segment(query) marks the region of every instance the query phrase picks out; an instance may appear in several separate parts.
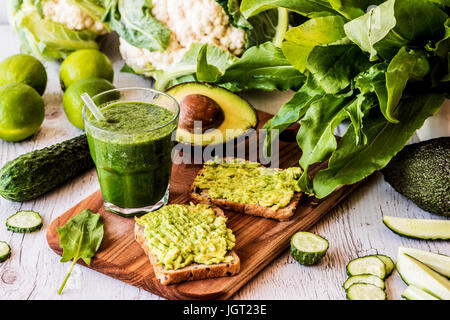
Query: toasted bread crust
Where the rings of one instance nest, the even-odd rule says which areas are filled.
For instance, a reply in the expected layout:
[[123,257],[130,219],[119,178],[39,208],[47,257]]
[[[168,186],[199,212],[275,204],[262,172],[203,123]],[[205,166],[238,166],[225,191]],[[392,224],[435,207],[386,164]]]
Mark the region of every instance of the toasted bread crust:
[[[295,193],[290,203],[286,206],[277,210],[255,204],[250,204],[240,203],[224,199],[216,199],[209,197],[209,196],[206,190],[197,190],[193,182],[190,187],[189,192],[189,197],[192,202],[196,203],[209,204],[213,206],[217,206],[223,209],[255,216],[274,219],[281,221],[287,221],[291,219],[295,212],[300,201],[302,194],[301,192]],[[198,176],[202,175],[205,168],[203,168],[199,171]]]
[[[229,253],[233,258],[233,262],[207,265],[201,264],[193,264],[177,270],[167,270],[165,269],[157,263],[157,258],[151,252],[146,240],[144,233],[144,227],[135,222],[135,239],[140,244],[151,263],[157,279],[164,285],[172,284],[181,282],[213,278],[218,277],[231,276],[237,274],[240,270],[240,260],[237,254],[233,250]],[[224,215],[222,210],[215,208],[214,209],[218,215]]]

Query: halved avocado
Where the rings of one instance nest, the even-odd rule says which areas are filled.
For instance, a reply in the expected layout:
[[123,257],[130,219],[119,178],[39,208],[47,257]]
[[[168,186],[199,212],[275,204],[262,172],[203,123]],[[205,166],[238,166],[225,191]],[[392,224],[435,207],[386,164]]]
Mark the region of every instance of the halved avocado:
[[[185,143],[197,146],[204,146],[214,144],[225,143],[246,133],[248,130],[256,128],[258,121],[257,113],[253,107],[245,100],[238,95],[224,88],[208,84],[196,82],[181,83],[165,91],[180,103],[180,116],[176,139],[178,142]],[[194,124],[194,120],[197,124],[201,122],[203,130],[198,129]]]

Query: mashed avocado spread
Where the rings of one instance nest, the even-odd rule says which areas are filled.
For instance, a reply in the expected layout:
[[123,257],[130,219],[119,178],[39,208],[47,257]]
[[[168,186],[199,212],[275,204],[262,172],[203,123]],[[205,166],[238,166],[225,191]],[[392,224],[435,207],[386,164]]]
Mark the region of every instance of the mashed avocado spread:
[[281,171],[263,167],[260,163],[246,162],[234,159],[234,161],[221,163],[217,161],[209,161],[205,163],[205,168],[202,175],[197,176],[194,182],[194,187],[207,191],[209,197],[216,199],[224,199],[236,202],[250,204],[255,204],[277,210],[286,206],[291,202],[295,192],[301,192],[297,182],[302,172],[300,167],[292,167]]
[[216,216],[214,210],[208,205],[201,204],[195,205],[172,204],[167,205],[156,211],[147,214],[141,217],[136,218],[136,222],[144,227],[144,234],[147,240],[150,250],[157,258],[160,265],[169,270],[175,270],[189,265],[193,263],[204,264],[213,264],[225,262],[231,262],[233,258],[227,254],[235,246],[235,237],[230,229],[226,227],[227,218],[222,216]]

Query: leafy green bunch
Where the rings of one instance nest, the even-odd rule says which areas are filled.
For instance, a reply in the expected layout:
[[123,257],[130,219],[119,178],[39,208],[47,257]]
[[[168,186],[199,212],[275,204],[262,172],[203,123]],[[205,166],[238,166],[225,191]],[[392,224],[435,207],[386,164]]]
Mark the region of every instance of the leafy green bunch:
[[[302,152],[299,165],[305,170],[299,181],[301,189],[320,198],[325,197],[341,186],[355,183],[384,167],[396,153],[402,149],[417,129],[421,127],[426,119],[436,113],[450,92],[449,60],[450,32],[449,14],[450,4],[449,0],[346,0],[242,0],[241,12],[248,17],[270,8],[283,7],[303,16],[304,22],[288,31],[281,46],[282,52],[291,65],[305,76],[306,80],[293,96],[265,126],[270,140],[295,122],[301,123],[296,139]],[[309,166],[328,159],[328,167],[317,172],[311,180],[309,174]],[[349,124],[339,143],[333,133],[340,123]]]

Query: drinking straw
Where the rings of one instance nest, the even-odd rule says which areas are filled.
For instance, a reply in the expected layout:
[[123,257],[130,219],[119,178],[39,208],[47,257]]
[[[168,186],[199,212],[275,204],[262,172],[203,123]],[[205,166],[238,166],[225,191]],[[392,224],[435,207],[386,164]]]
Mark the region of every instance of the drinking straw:
[[87,93],[83,93],[81,96],[81,98],[84,102],[88,108],[97,120],[102,121],[107,121],[107,120],[103,115],[100,110],[91,98]]

